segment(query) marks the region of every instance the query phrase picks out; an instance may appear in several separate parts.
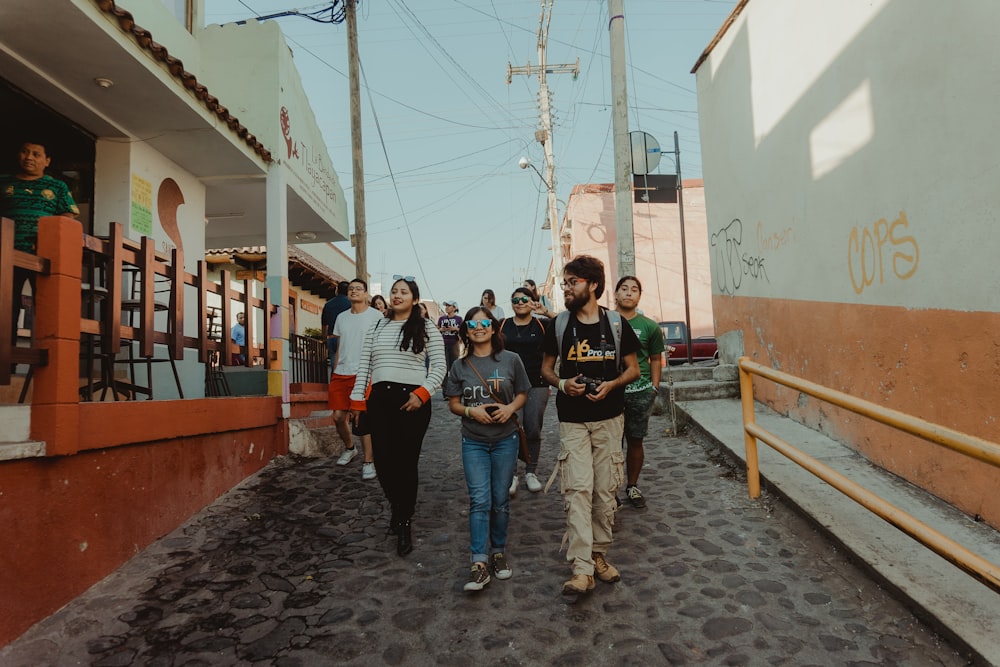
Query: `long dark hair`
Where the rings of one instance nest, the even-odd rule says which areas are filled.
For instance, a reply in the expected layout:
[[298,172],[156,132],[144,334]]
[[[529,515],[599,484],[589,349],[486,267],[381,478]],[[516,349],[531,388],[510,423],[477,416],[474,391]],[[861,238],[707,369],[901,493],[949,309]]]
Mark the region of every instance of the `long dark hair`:
[[486,317],[480,317],[475,319],[490,319],[493,334],[491,338],[491,356],[494,360],[498,360],[500,352],[504,350],[503,338],[499,332],[500,326],[498,321],[489,310],[482,306],[475,306],[467,311],[463,320],[463,324],[460,328],[459,333],[459,337],[465,348],[463,358],[472,354],[472,344],[469,339],[468,326],[464,323],[471,320],[476,313],[483,313]]
[[419,288],[415,282],[403,279],[399,279],[393,283],[393,287],[400,282],[406,283],[413,296],[413,305],[407,319],[403,324],[401,341],[399,349],[403,351],[411,350],[415,355],[423,352],[429,338],[426,328],[426,319],[422,316],[419,306],[420,299]]
[[488,295],[491,306],[491,308],[496,306],[496,299],[494,291],[491,289],[485,289],[483,292],[480,305],[484,305],[484,300]]

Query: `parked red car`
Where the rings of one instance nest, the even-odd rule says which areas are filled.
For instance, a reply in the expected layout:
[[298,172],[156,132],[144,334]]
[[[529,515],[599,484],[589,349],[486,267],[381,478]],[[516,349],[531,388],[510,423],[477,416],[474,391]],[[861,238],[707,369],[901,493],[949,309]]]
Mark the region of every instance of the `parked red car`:
[[[686,324],[682,321],[665,321],[659,323],[664,337],[664,341],[667,353],[664,357],[664,366],[668,362],[673,365],[687,363]],[[692,361],[718,360],[718,350],[717,341],[714,336],[700,336],[692,340]]]

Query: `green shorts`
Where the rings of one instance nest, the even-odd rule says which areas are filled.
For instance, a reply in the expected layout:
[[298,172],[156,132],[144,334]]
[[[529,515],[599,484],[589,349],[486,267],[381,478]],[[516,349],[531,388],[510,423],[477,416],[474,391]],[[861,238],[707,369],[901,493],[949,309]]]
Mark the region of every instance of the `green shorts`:
[[645,390],[625,394],[624,427],[624,433],[627,438],[638,439],[645,438],[648,432],[648,425],[656,395],[652,387]]

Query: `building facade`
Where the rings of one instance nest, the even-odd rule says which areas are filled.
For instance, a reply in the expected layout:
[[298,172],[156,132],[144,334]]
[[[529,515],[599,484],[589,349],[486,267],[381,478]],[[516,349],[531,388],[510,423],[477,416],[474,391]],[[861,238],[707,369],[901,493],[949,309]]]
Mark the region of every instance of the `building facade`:
[[[1000,49],[987,28],[1000,20],[1000,6],[990,0],[944,5],[926,0],[886,0],[845,2],[754,0],[741,2],[696,65],[716,332],[741,332],[745,354],[754,361],[852,395],[995,443],[999,436],[994,396],[1000,364],[1000,277],[993,264],[996,193],[994,145],[1000,146],[993,119],[1000,93],[994,65]],[[849,445],[873,462],[999,528],[996,468],[766,382],[755,383],[756,399]]]
[[[22,141],[42,136],[53,158],[49,173],[68,182],[81,210],[80,220],[45,218],[38,253],[51,263],[51,273],[37,279],[35,337],[48,362],[33,369],[31,406],[0,406],[0,530],[13,537],[0,550],[0,644],[8,642],[275,457],[288,452],[290,295],[288,244],[304,240],[325,243],[349,238],[343,193],[281,32],[274,24],[200,28],[203,0],[176,3],[144,0],[43,0],[0,3],[0,101],[6,121],[0,131],[1,159],[13,158]],[[81,336],[88,316],[81,317],[82,268],[87,234],[99,240],[120,227],[127,243],[145,241],[150,257],[159,252],[185,273],[180,315],[156,308],[156,322],[172,316],[184,329],[175,333],[178,377],[156,369],[156,400],[82,401],[83,337],[98,335],[118,342],[119,333],[102,329]],[[258,306],[253,329],[268,332],[271,346],[265,350],[268,395],[242,398],[206,398],[204,290],[196,294],[207,248],[266,246],[266,283],[274,309]],[[141,322],[128,322],[129,329],[143,336],[152,329]],[[0,256],[0,267],[10,268],[12,259]],[[160,356],[166,346],[158,339],[154,346]]]

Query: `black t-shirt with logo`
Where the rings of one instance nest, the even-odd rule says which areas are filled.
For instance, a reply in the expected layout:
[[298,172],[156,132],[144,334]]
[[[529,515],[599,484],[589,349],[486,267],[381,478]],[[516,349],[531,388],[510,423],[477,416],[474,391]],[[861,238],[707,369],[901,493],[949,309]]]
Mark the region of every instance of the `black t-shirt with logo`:
[[[608,317],[602,308],[599,322],[591,324],[581,324],[571,312],[563,337],[563,348],[558,355],[560,359],[559,378],[573,378],[581,374],[599,381],[613,379],[619,376],[614,337]],[[592,402],[584,395],[574,397],[559,391],[557,395],[557,409],[559,421],[578,423],[604,420],[620,415],[624,410],[625,386],[613,390],[603,401]],[[622,356],[638,352],[639,342],[631,327],[623,319],[620,334]],[[546,331],[543,351],[547,354],[557,355],[556,327],[554,322]]]

